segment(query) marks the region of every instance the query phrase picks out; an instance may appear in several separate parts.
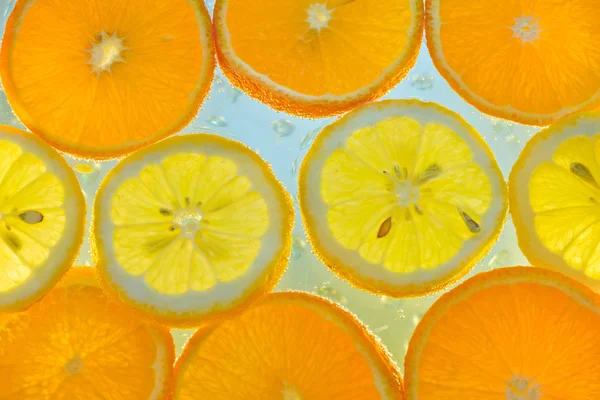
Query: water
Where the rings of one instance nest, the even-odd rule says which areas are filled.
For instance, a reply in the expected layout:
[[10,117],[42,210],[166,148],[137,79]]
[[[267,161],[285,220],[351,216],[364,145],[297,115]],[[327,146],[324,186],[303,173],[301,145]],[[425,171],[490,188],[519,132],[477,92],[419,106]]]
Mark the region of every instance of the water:
[[[318,132],[336,118],[308,120],[277,112],[253,100],[230,85],[218,70],[212,90],[196,117],[183,132],[209,132],[240,140],[259,153],[273,168],[277,176],[291,193],[293,198],[297,199],[296,171]],[[357,290],[335,276],[313,255],[304,235],[297,201],[293,200],[296,210],[293,251],[288,269],[276,290],[303,290],[319,294],[339,303],[357,315],[384,343],[402,369],[407,344],[416,325],[431,304],[438,298],[439,294],[413,299],[391,299],[373,295]],[[405,79],[384,97],[388,99],[413,98],[436,102],[460,114],[482,134],[496,156],[505,178],[526,141],[537,129],[484,115],[461,99],[435,70],[426,48],[422,46],[417,63]],[[88,265],[92,262],[89,253],[89,225],[92,201],[99,184],[108,171],[116,165],[116,161],[86,164],[90,167],[82,167],[83,161],[66,156],[70,164],[82,171],[77,173],[88,203],[88,233],[78,259],[79,264]],[[509,265],[528,265],[518,248],[513,225],[509,218],[499,241],[468,277],[478,272]],[[10,111],[4,93],[0,91],[0,123],[23,127]],[[178,352],[193,332],[189,330],[174,330],[173,334]],[[0,25],[3,33],[8,7],[12,7],[12,0],[0,0],[0,8],[3,18]],[[208,0],[207,4],[212,8],[214,1]]]

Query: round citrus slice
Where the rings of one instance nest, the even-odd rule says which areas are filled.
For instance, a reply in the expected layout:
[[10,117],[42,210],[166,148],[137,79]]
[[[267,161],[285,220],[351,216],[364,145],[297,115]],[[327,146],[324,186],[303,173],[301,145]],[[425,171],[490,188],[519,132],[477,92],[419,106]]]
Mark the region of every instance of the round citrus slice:
[[396,297],[421,295],[440,289],[464,275],[490,248],[498,237],[505,219],[507,204],[506,184],[490,150],[475,130],[456,114],[435,104],[417,101],[391,100],[362,106],[325,128],[317,137],[302,164],[299,177],[299,196],[302,215],[309,238],[316,253],[332,270],[358,287],[372,292]]
[[210,16],[203,2],[194,0],[171,0],[159,3],[147,0],[134,0],[110,2],[95,0],[74,3],[68,0],[19,0],[8,20],[0,57],[0,73],[7,98],[16,115],[29,129],[60,150],[83,157],[101,159],[119,156],[177,132],[191,120],[209,90],[215,65]]
[[532,264],[556,269],[587,284],[596,290],[600,290],[600,168],[600,112],[571,115],[535,135],[526,145],[512,169],[509,180],[510,190],[511,212],[521,250]]
[[34,135],[8,126],[0,126],[0,312],[10,312],[23,310],[39,299],[51,289],[76,259],[83,237],[85,225],[85,201],[76,177],[64,159],[52,148]]
[[217,0],[214,11],[214,24],[217,53],[222,70],[228,79],[251,96],[278,110],[302,116],[321,117],[349,111],[357,105],[379,98],[400,81],[415,63],[422,37],[423,7],[421,0]]
[[102,182],[95,201],[93,229],[99,269],[109,288],[134,307],[144,311],[159,321],[175,326],[192,326],[218,318],[241,309],[262,294],[272,289],[285,270],[291,249],[291,232],[294,216],[290,197],[274,176],[269,166],[256,154],[240,143],[209,134],[194,134],[174,137],[138,151],[121,162]]
[[479,274],[442,296],[426,313],[417,327],[410,342],[405,362],[405,380],[406,400],[497,400],[531,400],[554,399],[585,400],[600,398],[600,386],[595,384],[600,378],[600,370],[597,361],[600,356],[600,305],[597,295],[583,285],[563,275],[546,269],[527,267],[512,267]]
[[589,0],[557,2],[552,0],[522,1],[501,1],[427,0],[425,27],[430,54],[439,72],[460,95],[481,111],[494,116],[532,125],[547,125],[564,116],[581,110],[593,108],[600,103],[600,75],[597,70],[600,63],[600,43],[597,39],[597,11],[600,7],[600,0]]
[[199,330],[187,343],[175,367],[174,400],[191,400],[201,398],[217,400],[243,400],[251,398],[270,400],[329,399],[403,400],[402,382],[396,367],[383,347],[356,318],[335,304],[317,296],[299,292],[282,292],[267,295],[239,316],[217,326]]
[[173,376],[172,366],[175,358],[174,344],[168,329],[146,321],[124,306],[111,300],[100,287],[94,268],[77,267],[70,270],[62,281],[42,300],[23,313],[15,314],[0,329],[0,374],[2,381],[0,388],[0,398],[8,400],[34,399],[39,400],[62,399],[104,399],[121,400],[140,399],[156,400],[167,399],[171,391]]

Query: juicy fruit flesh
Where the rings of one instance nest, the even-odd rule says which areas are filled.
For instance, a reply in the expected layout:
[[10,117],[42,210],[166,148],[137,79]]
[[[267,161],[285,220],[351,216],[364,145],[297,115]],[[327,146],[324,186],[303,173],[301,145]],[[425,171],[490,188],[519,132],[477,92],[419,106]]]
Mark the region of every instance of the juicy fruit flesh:
[[398,273],[409,273],[419,268],[434,268],[447,261],[459,252],[464,243],[486,228],[481,222],[492,201],[491,185],[488,177],[480,165],[474,161],[472,151],[462,138],[446,126],[431,122],[422,126],[417,120],[406,117],[392,117],[356,131],[347,140],[344,147],[333,152],[326,162],[322,172],[321,195],[328,207],[328,224],[333,235],[342,246],[357,251],[364,260]]
[[279,85],[299,93],[314,96],[347,94],[373,84],[391,66],[403,55],[410,40],[409,34],[415,17],[409,0],[360,0],[356,1],[338,0],[317,1],[313,0],[300,0],[292,2],[283,2],[279,0],[265,0],[248,2],[244,0],[227,0],[226,22],[232,47],[237,57],[247,64],[255,71]]
[[460,398],[465,399],[494,398],[512,400],[540,400],[544,398],[582,400],[598,398],[600,391],[597,383],[600,373],[596,360],[600,355],[600,339],[596,333],[600,326],[600,317],[591,292],[583,295],[554,280],[541,281],[538,277],[507,283],[496,277],[487,283],[479,282],[468,295],[450,298],[450,304],[426,321],[428,329],[419,331],[424,336],[415,336],[411,345],[420,353],[407,357],[407,376],[407,398],[425,400]]
[[0,397],[7,400],[70,398],[76,393],[81,398],[110,398],[115,400],[138,399],[149,399],[155,388],[158,371],[153,368],[158,356],[156,340],[148,325],[117,304],[109,300],[99,287],[78,284],[65,287],[57,287],[42,300],[23,313],[15,315],[0,331],[0,373],[2,380],[0,387]]
[[536,233],[544,246],[554,253],[560,255],[571,268],[582,271],[591,278],[600,279],[600,193],[600,168],[597,161],[600,157],[600,134],[592,137],[582,135],[570,138],[561,143],[552,155],[552,161],[545,161],[536,167],[529,182],[529,198],[532,209],[535,215],[534,220]]
[[539,123],[535,116],[542,114],[562,113],[573,107],[577,108],[599,94],[600,86],[600,47],[596,38],[597,11],[600,7],[600,0],[588,0],[575,2],[537,1],[514,1],[500,2],[488,0],[475,4],[461,0],[436,0],[430,10],[434,24],[439,24],[439,35],[434,39],[429,31],[428,40],[440,47],[435,52],[449,69],[448,77],[459,84],[480,105],[488,108],[503,109],[511,108],[518,113],[529,114],[530,123]]
[[58,147],[100,154],[139,146],[140,142],[165,134],[189,114],[197,101],[197,94],[206,83],[199,81],[203,73],[210,79],[207,65],[213,62],[202,43],[209,27],[202,28],[196,1],[176,0],[162,3],[146,0],[107,3],[101,0],[88,0],[83,7],[76,7],[67,1],[24,1],[28,6],[18,9],[21,15],[14,28],[16,33],[4,45],[3,56],[10,67],[3,78],[8,97],[17,115],[33,130],[42,134]]
[[272,301],[252,308],[236,319],[224,322],[202,340],[191,344],[182,357],[174,399],[187,400],[202,398],[238,400],[253,398],[273,400],[334,399],[359,399],[372,400],[384,398],[377,388],[373,369],[364,354],[365,343],[358,344],[348,333],[349,329],[340,324],[339,319],[324,313],[318,312],[309,306],[284,302]]
[[63,185],[56,176],[47,171],[47,167],[38,157],[26,152],[17,144],[4,140],[0,140],[0,292],[10,291],[28,279],[36,268],[41,266],[48,258],[51,250],[59,241],[65,229],[65,216],[64,207],[65,194]]
[[160,292],[168,294],[181,294],[191,291],[205,291],[216,285],[218,281],[227,282],[240,277],[253,263],[261,247],[261,238],[267,230],[269,221],[266,202],[258,192],[252,190],[252,184],[248,178],[239,174],[237,165],[228,158],[189,152],[173,154],[164,158],[160,164],[148,164],[141,171],[138,176],[125,180],[115,191],[110,210],[111,220],[115,226],[113,241],[116,257],[123,269],[132,275],[143,276],[147,284]]

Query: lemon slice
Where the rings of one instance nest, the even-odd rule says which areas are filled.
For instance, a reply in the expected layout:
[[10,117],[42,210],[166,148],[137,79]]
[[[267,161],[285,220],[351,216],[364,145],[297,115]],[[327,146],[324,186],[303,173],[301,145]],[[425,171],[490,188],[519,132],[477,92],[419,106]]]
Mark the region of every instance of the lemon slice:
[[510,179],[511,214],[515,225],[520,248],[532,264],[556,269],[587,284],[596,290],[600,289],[600,168],[600,113],[592,112],[567,117],[537,134],[528,142],[511,172]]
[[124,159],[102,182],[95,201],[93,229],[98,267],[107,286],[128,303],[159,321],[174,326],[191,326],[219,318],[243,307],[275,285],[284,271],[291,251],[291,231],[293,224],[293,210],[289,196],[262,159],[240,143],[209,134],[195,134],[175,137],[143,149]]
[[407,296],[425,294],[439,289],[461,277],[488,251],[498,237],[505,219],[507,204],[506,185],[490,149],[475,130],[458,115],[435,104],[416,101],[393,100],[370,104],[356,109],[325,129],[318,136],[302,164],[299,181],[301,211],[308,235],[317,254],[332,270],[355,285],[366,290],[391,296]]
[[52,148],[34,135],[6,126],[0,126],[0,312],[11,312],[25,309],[48,292],[72,264],[76,258],[82,241],[85,224],[85,201],[75,175],[63,158]]

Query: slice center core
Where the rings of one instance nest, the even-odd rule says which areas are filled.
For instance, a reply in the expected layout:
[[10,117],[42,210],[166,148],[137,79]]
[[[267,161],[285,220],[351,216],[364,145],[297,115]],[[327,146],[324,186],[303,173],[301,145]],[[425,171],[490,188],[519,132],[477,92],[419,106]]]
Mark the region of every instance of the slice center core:
[[102,30],[98,41],[92,41],[92,48],[87,52],[91,55],[88,64],[91,64],[92,72],[98,74],[98,75],[104,71],[110,72],[112,64],[119,62],[125,62],[121,56],[122,51],[126,49],[123,43],[123,38],[117,37],[116,33],[109,35]]
[[67,372],[70,376],[76,375],[76,374],[80,373],[81,370],[83,365],[82,360],[78,355],[74,355],[63,367]]
[[331,19],[332,10],[327,8],[326,4],[320,3],[315,3],[310,5],[307,11],[308,16],[306,20],[309,24],[311,29],[315,29],[319,31],[323,28],[328,27],[328,24]]
[[524,43],[532,43],[540,37],[541,29],[539,26],[539,22],[537,18],[530,16],[521,16],[517,18],[516,17],[514,25],[511,28],[513,33],[513,37],[517,37]]
[[174,222],[181,227],[181,233],[185,236],[192,237],[201,227],[202,215],[200,210],[194,209],[184,209],[176,212],[174,218]]
[[507,383],[507,387],[505,391],[506,397],[507,400],[539,400],[541,397],[540,387],[538,383],[528,378],[521,376],[516,376]]

